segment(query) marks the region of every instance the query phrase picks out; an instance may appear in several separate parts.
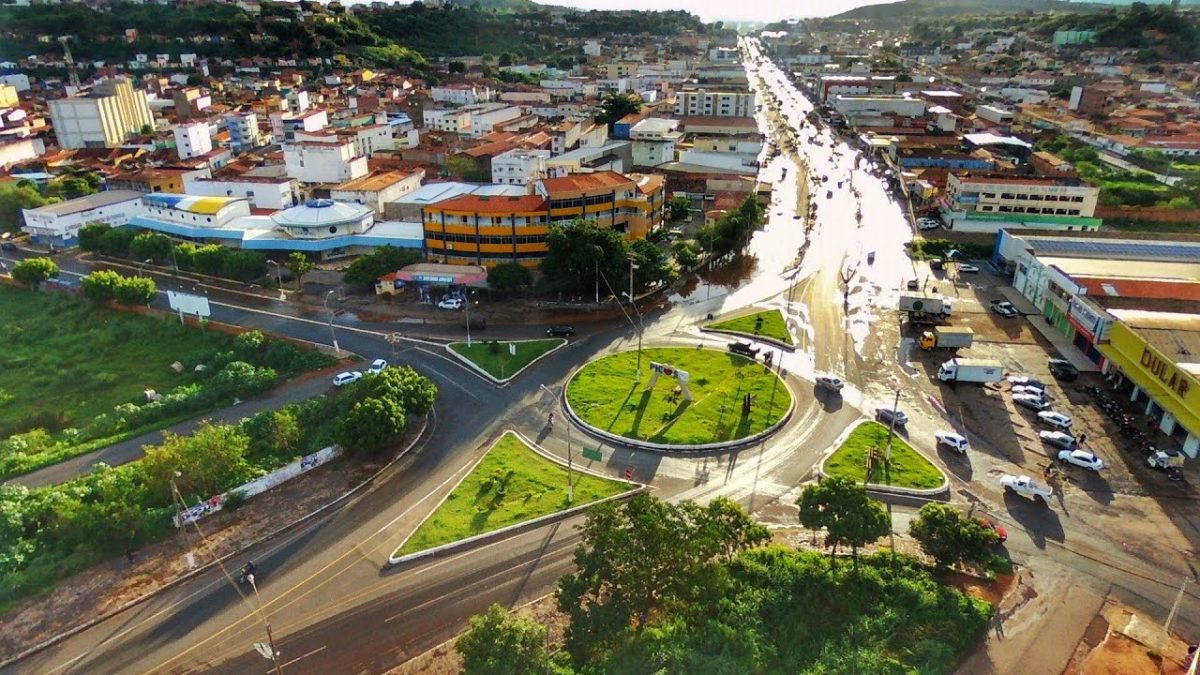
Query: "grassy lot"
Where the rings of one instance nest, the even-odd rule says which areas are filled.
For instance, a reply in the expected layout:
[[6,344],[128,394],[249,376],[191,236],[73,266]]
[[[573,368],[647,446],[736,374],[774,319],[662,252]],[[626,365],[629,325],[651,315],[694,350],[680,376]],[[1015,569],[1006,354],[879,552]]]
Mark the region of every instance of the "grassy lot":
[[[567,396],[575,412],[591,425],[622,436],[668,444],[698,444],[736,440],[760,432],[779,421],[791,405],[791,395],[771,370],[748,359],[722,351],[703,349],[654,348],[643,350],[642,374],[639,381],[633,382],[637,366],[637,351],[622,352],[589,363],[568,383]],[[688,385],[693,397],[690,403],[675,393],[676,381],[672,377],[660,376],[654,390],[645,389],[651,374],[649,366],[650,361],[671,365],[688,372],[691,378]],[[742,399],[747,393],[753,398],[749,416],[742,416]]]
[[[401,555],[419,551],[536,518],[568,508],[566,497],[566,469],[536,453],[514,434],[506,433],[488,452],[484,458],[439,507],[395,553]],[[626,491],[629,485],[581,473],[574,473],[574,505],[580,505]]]
[[1190,223],[1184,222],[1166,223],[1115,218],[1105,220],[1105,228],[1110,227],[1119,231],[1136,232],[1171,233],[1185,233],[1196,234],[1200,233],[1200,223]]
[[[740,333],[750,336],[764,336],[790,345],[795,344],[787,328],[784,317],[778,309],[770,309],[728,320],[709,324],[707,328]],[[761,318],[762,326],[756,330],[757,321]]]
[[866,457],[870,448],[877,448],[876,461],[869,482],[891,486],[926,489],[939,487],[945,480],[941,471],[918,453],[899,436],[894,437],[891,463],[883,463],[882,458],[887,443],[888,427],[872,420],[858,426],[825,463],[825,473],[831,476],[845,476],[862,483],[866,474]]
[[[204,331],[180,326],[177,320],[152,318],[94,307],[88,303],[49,293],[36,293],[0,285],[0,341],[5,346],[0,353],[0,438],[38,426],[52,431],[86,424],[92,417],[109,411],[117,404],[133,401],[144,402],[143,390],[152,388],[161,393],[195,380],[190,366],[233,344],[231,336],[215,331]],[[186,365],[184,373],[176,374],[169,366],[177,360]]]
[[[539,357],[565,342],[562,338],[505,342],[492,340],[484,341],[473,341],[468,349],[466,342],[450,343],[450,349],[474,363],[497,379],[503,379],[512,375],[532,362]],[[516,355],[510,355],[509,344],[516,345]]]

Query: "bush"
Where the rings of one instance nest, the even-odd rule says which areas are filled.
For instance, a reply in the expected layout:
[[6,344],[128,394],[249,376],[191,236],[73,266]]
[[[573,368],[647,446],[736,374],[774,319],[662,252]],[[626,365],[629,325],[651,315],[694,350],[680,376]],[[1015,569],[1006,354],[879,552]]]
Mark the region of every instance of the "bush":
[[127,277],[121,279],[114,289],[114,297],[117,302],[124,305],[149,305],[156,295],[156,282],[150,277]]
[[104,255],[116,257],[128,257],[130,253],[130,248],[133,240],[137,233],[134,230],[125,228],[111,228],[102,234],[99,245],[99,252]]
[[85,297],[97,303],[104,303],[114,299],[117,287],[121,284],[123,277],[115,271],[109,270],[96,270],[81,279],[81,288]]
[[344,283],[363,289],[371,289],[379,277],[420,261],[422,256],[419,252],[410,250],[384,246],[367,255],[361,256],[350,264],[344,275]]
[[267,273],[266,255],[256,251],[238,250],[227,250],[219,275],[232,279],[248,283],[253,281],[263,276]]
[[139,262],[147,260],[157,264],[164,264],[170,261],[173,248],[171,240],[165,235],[155,232],[139,232],[132,238],[130,245],[130,257]]
[[14,264],[11,272],[13,279],[32,288],[36,288],[43,282],[56,276],[59,270],[57,264],[49,258],[41,257],[35,257],[22,260]]

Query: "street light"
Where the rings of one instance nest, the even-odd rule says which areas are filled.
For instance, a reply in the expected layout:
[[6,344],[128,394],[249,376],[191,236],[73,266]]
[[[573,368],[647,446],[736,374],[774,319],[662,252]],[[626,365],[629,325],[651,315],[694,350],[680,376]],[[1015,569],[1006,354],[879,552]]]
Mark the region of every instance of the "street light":
[[250,584],[253,590],[256,601],[256,612],[265,625],[270,653],[269,657],[273,662],[276,675],[282,675],[281,668],[277,658],[279,653],[275,646],[269,620],[263,610],[263,606],[255,580],[253,573],[246,575],[246,579]]
[[[573,489],[572,480],[573,458],[571,434],[571,425],[566,412],[565,403],[560,398],[559,403],[560,410],[563,412],[564,421],[567,431],[567,438],[568,464],[567,471],[568,475],[567,496],[567,501],[569,506],[573,501]],[[544,384],[538,386],[553,397],[555,396],[554,392]],[[562,395],[565,397],[565,390]]]
[[282,266],[274,260],[267,259],[267,264],[275,267],[277,276],[277,284],[280,296],[280,300],[284,300],[286,298],[283,287],[281,274]]
[[894,398],[891,418],[889,426],[889,434],[885,452],[885,459],[890,462],[891,458],[894,432],[898,410],[898,402],[902,388],[901,384],[895,377],[889,378],[889,387],[893,389],[894,393]]
[[641,267],[634,263],[633,258],[630,257],[629,291],[628,296],[631,306],[638,318],[638,322],[635,327],[638,339],[636,380],[640,380],[642,353],[643,319],[634,297],[634,271]]
[[470,348],[472,343],[471,336],[471,332],[470,309],[473,292],[469,288],[465,294],[466,295],[464,305],[465,305],[466,317],[467,347]]
[[182,519],[182,510],[184,506],[184,501],[177,487],[175,478],[183,476],[180,471],[174,471],[174,476],[169,479],[173,504],[176,510],[175,522],[186,550],[185,559],[189,570],[196,567],[194,554],[192,550],[190,541],[186,533],[186,525]]
[[144,276],[143,272],[144,270],[144,266],[153,262],[152,258],[147,258],[139,263],[138,269],[138,273],[139,277]]
[[340,348],[337,341],[333,323],[333,311],[329,309],[328,304],[329,297],[338,291],[331,289],[325,295],[323,304],[326,310],[329,314],[328,319],[328,324],[331,337],[331,341],[335,351],[335,356],[340,357]]

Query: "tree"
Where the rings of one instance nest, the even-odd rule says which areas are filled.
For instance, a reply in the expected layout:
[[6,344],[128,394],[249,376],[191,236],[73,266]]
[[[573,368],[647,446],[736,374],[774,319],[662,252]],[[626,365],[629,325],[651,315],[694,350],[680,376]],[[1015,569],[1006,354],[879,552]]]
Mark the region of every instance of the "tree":
[[448,67],[448,71],[453,74],[460,74],[465,73],[467,69],[465,62],[459,60],[449,61]]
[[99,222],[90,222],[81,226],[78,233],[78,245],[83,251],[92,252],[102,252],[104,244],[104,238],[108,231],[112,229],[109,225]]
[[257,251],[241,250],[231,250],[226,254],[222,267],[222,276],[244,282],[251,282],[265,275],[267,271],[266,259],[265,255]]
[[122,278],[114,290],[114,297],[117,302],[124,305],[149,305],[156,295],[156,284],[152,278],[139,276]]
[[502,68],[512,66],[517,56],[510,52],[503,52],[498,59],[498,66]]
[[960,510],[948,504],[932,502],[922,507],[910,525],[909,532],[918,542],[925,553],[935,560],[938,567],[948,567],[960,562],[983,562],[991,557],[991,548],[998,540],[997,534],[974,519],[966,517]]
[[48,198],[42,195],[33,184],[25,181],[20,181],[15,184],[0,185],[0,231],[16,232],[24,225],[23,210],[35,208],[49,204],[59,200]]
[[225,268],[225,262],[231,250],[219,244],[210,244],[196,248],[191,256],[194,268],[198,272],[211,276],[221,276]]
[[370,454],[377,452],[387,447],[403,433],[406,427],[405,411],[395,401],[385,398],[376,398],[372,397],[357,402],[345,417],[338,422],[335,431],[335,437],[338,443],[348,449]]
[[133,237],[129,246],[130,256],[135,260],[140,261],[149,260],[157,264],[164,264],[170,261],[173,245],[169,237],[155,232],[140,232]]
[[140,463],[145,470],[146,482],[160,503],[171,504],[170,480],[174,478],[180,492],[190,502],[195,503],[193,497],[205,499],[219,492],[224,486],[240,484],[252,477],[253,471],[246,459],[249,441],[245,432],[236,425],[216,424],[205,420],[192,434],[185,436],[164,432],[162,445],[148,448]]
[[[656,244],[646,239],[637,239],[630,244],[630,255],[636,267],[633,272],[635,291],[644,290],[658,284],[668,284],[677,277],[675,269],[664,251]],[[628,281],[628,271],[624,277]]]
[[532,285],[533,281],[532,274],[529,269],[516,262],[504,262],[489,269],[487,279],[488,286],[493,290],[502,293],[513,292]]
[[629,94],[611,93],[603,98],[601,105],[601,113],[596,117],[596,121],[607,125],[611,131],[615,123],[626,116],[640,112],[642,105],[641,98],[635,95]]
[[851,546],[853,558],[857,559],[857,548],[890,533],[890,518],[881,503],[868,497],[865,487],[845,477],[827,477],[818,483],[807,486],[797,501],[799,508],[799,520],[805,528],[826,530],[825,545],[831,548],[831,563],[839,545]]
[[48,257],[36,257],[19,261],[13,265],[11,274],[13,279],[34,289],[38,288],[42,282],[54,277],[58,274],[59,269],[56,263]]
[[552,224],[547,239],[547,254],[539,265],[550,287],[560,290],[604,289],[606,295],[610,284],[614,287],[612,292],[617,292],[622,279],[626,279],[630,250],[629,245],[617,231],[597,225],[594,221],[578,220],[568,225]]
[[98,303],[104,303],[114,299],[117,286],[119,286],[124,277],[113,270],[96,270],[81,279],[81,289],[84,295],[91,300]]
[[290,253],[285,263],[288,269],[295,279],[297,290],[302,290],[302,280],[305,275],[315,268],[315,264],[302,252],[296,251]]
[[547,627],[531,619],[511,616],[499,604],[492,604],[485,613],[471,618],[469,630],[456,641],[456,648],[463,657],[463,673],[467,675],[522,675],[528,673],[547,673],[550,668],[550,659],[546,649]]
[[690,219],[692,204],[690,198],[679,196],[671,199],[667,204],[669,215],[669,219],[672,223]]
[[100,253],[107,256],[116,257],[129,257],[132,241],[136,235],[135,230],[124,228],[111,228],[103,234],[100,244]]
[[342,280],[348,285],[364,289],[373,288],[379,277],[416,263],[421,260],[421,254],[417,251],[388,246],[384,246],[376,249],[370,254],[359,257],[348,266]]
[[370,378],[367,385],[364,389],[368,392],[366,396],[389,400],[395,403],[407,414],[423,415],[431,409],[436,401],[437,387],[431,380],[423,376],[408,366],[393,366]]
[[464,154],[456,154],[446,159],[443,165],[443,171],[447,174],[462,179],[477,170],[477,166],[471,158]]
[[692,243],[686,241],[676,242],[674,249],[674,255],[676,263],[684,270],[688,270],[695,266],[698,261],[698,255]]

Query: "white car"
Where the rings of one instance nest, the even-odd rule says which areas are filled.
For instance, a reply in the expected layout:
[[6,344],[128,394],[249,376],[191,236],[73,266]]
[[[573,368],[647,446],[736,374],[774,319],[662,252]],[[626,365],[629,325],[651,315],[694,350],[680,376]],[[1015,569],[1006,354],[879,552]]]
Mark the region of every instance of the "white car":
[[373,361],[367,372],[369,374],[378,374],[388,367],[386,360],[380,358]]
[[1016,385],[1012,387],[1011,392],[1014,395],[1022,395],[1033,396],[1043,400],[1046,399],[1045,389],[1026,385]]
[[970,264],[959,264],[957,270],[958,268],[959,273],[978,273],[980,270],[980,268],[974,265]]
[[844,383],[841,379],[835,376],[825,375],[815,377],[816,386],[828,389],[832,391],[839,392],[843,389]]
[[1087,469],[1094,471],[1099,471],[1105,468],[1104,461],[1091,452],[1081,449],[1065,450],[1059,452],[1058,456],[1059,462],[1069,463]]
[[1050,426],[1056,427],[1065,430],[1069,430],[1072,426],[1073,422],[1071,417],[1062,413],[1054,411],[1042,411],[1037,414],[1040,421]]
[[937,229],[940,225],[939,221],[927,218],[918,219],[918,226],[921,231]]
[[1063,431],[1040,431],[1039,436],[1043,443],[1054,446],[1062,450],[1072,450],[1076,448],[1078,443],[1076,437]]
[[1011,491],[1023,495],[1033,497],[1048,503],[1053,495],[1053,491],[1047,486],[1038,483],[1028,476],[1018,476],[1010,474],[1005,474],[1000,477],[999,482],[1006,492]]
[[950,431],[939,431],[934,434],[938,444],[943,445],[960,453],[965,454],[969,448],[969,442],[963,435]]
[[333,385],[340,387],[355,382],[363,378],[363,374],[359,371],[348,371],[336,375],[333,379]]
[[456,310],[462,309],[464,302],[461,298],[446,298],[437,303],[437,307],[441,309]]
[[996,301],[990,304],[992,311],[993,311],[1005,317],[1014,317],[1018,315],[1018,311],[1013,304],[1007,301]]
[[1039,379],[1029,376],[1008,376],[1007,381],[1012,385],[1016,385],[1029,387],[1033,387],[1045,390],[1045,384]]
[[1034,396],[1027,394],[1014,394],[1012,398],[1015,404],[1038,412],[1039,416],[1050,406],[1041,396]]

